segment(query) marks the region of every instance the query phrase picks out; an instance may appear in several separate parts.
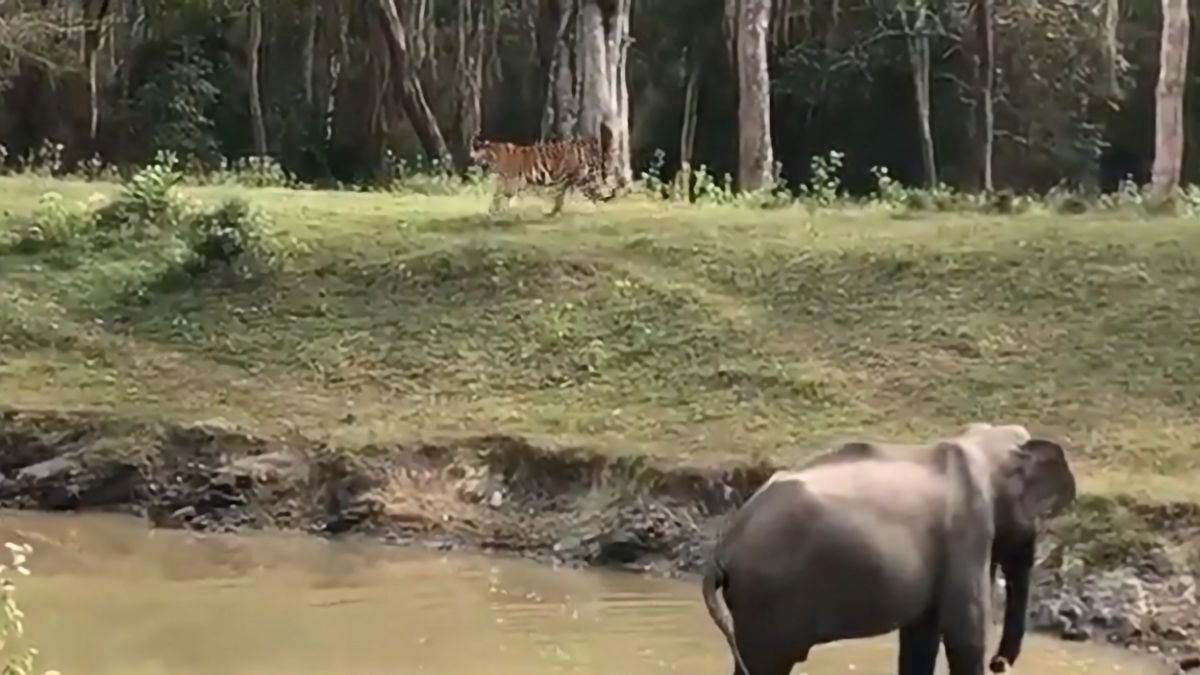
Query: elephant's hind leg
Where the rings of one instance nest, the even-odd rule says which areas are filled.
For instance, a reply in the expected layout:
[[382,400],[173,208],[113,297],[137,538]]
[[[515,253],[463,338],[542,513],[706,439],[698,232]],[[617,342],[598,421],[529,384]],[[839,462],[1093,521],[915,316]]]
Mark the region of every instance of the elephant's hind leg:
[[767,659],[759,658],[747,658],[743,653],[743,657],[750,672],[746,673],[735,665],[733,675],[790,675],[795,662],[788,658],[771,658]]
[[791,636],[775,631],[774,636],[768,627],[761,630],[747,631],[738,635],[739,651],[746,666],[749,670],[748,674],[743,672],[735,663],[734,675],[789,675],[796,663],[807,660],[808,647],[798,651],[795,639]]
[[945,645],[950,675],[983,675],[984,671],[985,646],[981,644],[975,644],[946,641]]
[[923,616],[912,624],[902,627],[899,632],[898,675],[933,675],[941,642],[941,635],[935,606]]

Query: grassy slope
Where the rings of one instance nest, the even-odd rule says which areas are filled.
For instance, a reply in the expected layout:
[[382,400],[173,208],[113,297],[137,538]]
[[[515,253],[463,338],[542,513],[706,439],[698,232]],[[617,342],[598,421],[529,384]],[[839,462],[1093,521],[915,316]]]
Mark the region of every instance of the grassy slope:
[[[130,296],[156,274],[152,247],[88,258],[69,268],[52,257],[0,256],[0,402],[14,405],[113,408],[132,412],[225,418],[274,429],[290,426],[347,441],[501,430],[612,449],[703,459],[762,456],[791,459],[845,434],[918,436],[977,419],[1012,420],[1069,437],[1091,491],[1146,491],[1161,497],[1200,497],[1200,264],[1200,227],[1183,219],[1132,220],[1116,216],[925,216],[683,207],[630,201],[598,208],[575,200],[559,221],[540,218],[548,203],[527,198],[517,222],[490,224],[480,218],[487,195],[456,198],[207,188],[185,190],[203,200],[241,191],[266,210],[301,254],[276,282],[247,288],[195,288]],[[19,222],[48,188],[78,200],[113,186],[0,178],[0,225]]]

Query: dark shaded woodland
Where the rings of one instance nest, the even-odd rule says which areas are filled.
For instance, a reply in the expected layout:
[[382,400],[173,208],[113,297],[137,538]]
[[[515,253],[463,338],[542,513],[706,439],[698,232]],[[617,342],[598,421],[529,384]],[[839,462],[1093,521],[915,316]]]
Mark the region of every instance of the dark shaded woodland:
[[[86,163],[128,165],[146,162],[159,150],[170,150],[200,169],[247,157],[269,155],[302,181],[364,182],[434,160],[464,169],[466,148],[474,136],[515,141],[593,133],[600,120],[615,120],[622,129],[618,153],[634,177],[657,163],[667,178],[680,166],[681,154],[719,174],[738,175],[738,27],[748,11],[765,11],[771,158],[791,185],[807,179],[812,158],[835,149],[845,153],[843,183],[853,191],[870,189],[874,165],[912,186],[936,180],[967,190],[981,187],[989,153],[993,187],[1043,190],[1055,185],[1111,189],[1125,174],[1145,183],[1153,160],[1161,8],[1154,0],[636,0],[315,0],[311,3],[258,0],[0,0],[0,139],[11,167],[61,143],[61,166],[72,170]],[[992,148],[984,148],[984,80],[991,62]],[[1184,151],[1183,182],[1195,181],[1200,168],[1195,153]],[[1196,90],[1194,78],[1185,80],[1186,94]]]

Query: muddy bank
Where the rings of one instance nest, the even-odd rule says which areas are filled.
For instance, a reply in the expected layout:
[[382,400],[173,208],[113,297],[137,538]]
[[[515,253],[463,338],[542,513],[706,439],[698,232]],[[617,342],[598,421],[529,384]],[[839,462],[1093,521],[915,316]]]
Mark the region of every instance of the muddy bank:
[[[142,515],[158,526],[203,530],[276,529],[303,530],[322,535],[353,533],[389,541],[447,548],[468,547],[578,565],[606,565],[669,574],[695,573],[724,518],[775,470],[767,465],[712,467],[667,466],[645,458],[606,456],[578,448],[540,449],[514,437],[486,436],[446,443],[334,448],[299,437],[271,438],[250,435],[220,422],[179,425],[93,415],[0,410],[0,507],[53,510],[116,510]],[[1200,619],[1196,583],[1200,562],[1200,508],[1192,504],[1150,506],[1086,497],[1044,537],[1030,618],[1037,629],[1071,640],[1102,640],[1160,653],[1182,669],[1200,669]]]

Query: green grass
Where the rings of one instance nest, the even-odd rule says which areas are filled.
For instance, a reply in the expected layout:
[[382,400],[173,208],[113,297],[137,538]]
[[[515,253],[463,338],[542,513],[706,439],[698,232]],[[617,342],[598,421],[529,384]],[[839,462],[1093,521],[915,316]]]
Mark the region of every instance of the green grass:
[[[483,217],[489,194],[448,197],[209,187],[180,190],[205,202],[240,194],[265,210],[289,253],[284,270],[260,282],[163,285],[161,246],[152,241],[100,251],[0,256],[0,402],[22,406],[107,409],[172,416],[217,416],[268,429],[290,428],[347,442],[500,431],[624,452],[647,452],[699,461],[768,457],[786,462],[846,435],[919,437],[973,420],[1015,421],[1068,439],[1088,491],[1141,492],[1161,498],[1200,498],[1200,252],[1200,226],[1188,218],[1138,218],[1120,214],[995,216],[958,214],[891,215],[883,210],[826,211],[684,206],[632,199],[596,206],[575,198],[560,219],[543,218],[548,201],[524,196],[512,217],[494,223]],[[22,225],[47,189],[77,200],[117,190],[111,185],[0,177],[0,229]]]

